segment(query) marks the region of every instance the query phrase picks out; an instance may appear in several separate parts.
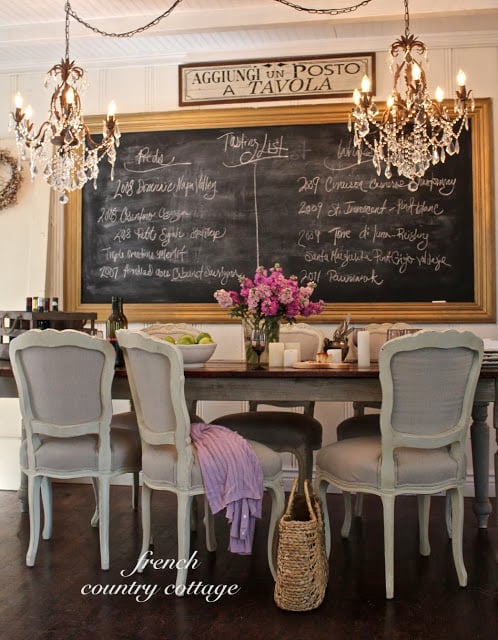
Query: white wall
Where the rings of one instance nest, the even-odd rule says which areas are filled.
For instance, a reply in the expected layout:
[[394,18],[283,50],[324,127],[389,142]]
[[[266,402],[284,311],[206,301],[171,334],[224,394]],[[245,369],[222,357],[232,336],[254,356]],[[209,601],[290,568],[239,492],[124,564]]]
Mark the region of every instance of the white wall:
[[[23,309],[26,295],[43,295],[44,291],[49,200],[48,190],[40,177],[33,185],[26,175],[17,204],[0,212],[0,309]],[[92,70],[88,74],[89,87],[83,99],[85,114],[104,114],[109,100],[114,97],[120,113],[170,111],[178,109],[177,80],[177,65],[156,66]],[[434,78],[445,90],[446,95],[451,95],[458,68],[464,67],[476,97],[491,97],[495,105],[498,97],[498,47],[480,47],[477,45],[460,49],[432,49],[428,78]],[[12,97],[18,89],[33,107],[35,123],[40,121],[45,114],[50,95],[43,89],[43,74],[34,73],[15,76],[0,76],[0,113],[6,114],[0,121],[0,147],[14,150],[14,142],[7,129],[7,113],[12,109]],[[0,489],[16,489],[19,481],[17,458],[20,429],[17,401],[0,400]],[[220,358],[242,356],[242,339],[239,326],[231,324],[204,326],[220,344],[216,356]],[[324,444],[335,439],[335,424],[352,411],[349,405],[324,404],[317,406],[317,417],[325,426]],[[387,56],[385,52],[380,52],[377,59],[377,90],[380,100],[390,92],[392,81],[386,64]],[[233,408],[221,403],[203,403],[201,410],[204,418],[208,420]],[[495,324],[473,325],[467,327],[483,337],[498,338],[498,329]],[[495,107],[493,119],[494,138],[489,143],[498,150],[498,114]],[[490,457],[495,452],[494,433],[492,429]],[[327,336],[331,335],[333,327],[324,325],[322,328]],[[495,161],[494,181],[497,185],[498,163]],[[469,472],[468,493],[472,492],[472,476]],[[490,491],[494,492],[494,480],[490,479]],[[299,101],[294,101],[295,107],[299,109]]]

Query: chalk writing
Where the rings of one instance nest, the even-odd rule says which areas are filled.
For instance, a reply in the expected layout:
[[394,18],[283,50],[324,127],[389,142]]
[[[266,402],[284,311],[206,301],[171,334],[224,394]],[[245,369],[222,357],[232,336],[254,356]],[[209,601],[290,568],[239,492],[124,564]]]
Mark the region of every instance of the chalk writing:
[[270,266],[276,261],[302,281],[314,280],[318,285],[317,295],[330,302],[366,301],[385,302],[429,301],[435,299],[470,301],[474,299],[472,216],[472,188],[465,158],[470,152],[470,138],[461,140],[461,157],[428,171],[414,194],[408,191],[404,178],[378,176],[365,158],[359,163],[345,125],[288,125],[178,131],[124,133],[115,171],[116,180],[105,182],[107,168],[102,167],[105,188],[83,190],[83,225],[82,296],[84,302],[109,302],[111,295],[121,294],[129,302],[213,302],[212,292],[221,287],[237,289],[239,276],[252,274],[259,263]]

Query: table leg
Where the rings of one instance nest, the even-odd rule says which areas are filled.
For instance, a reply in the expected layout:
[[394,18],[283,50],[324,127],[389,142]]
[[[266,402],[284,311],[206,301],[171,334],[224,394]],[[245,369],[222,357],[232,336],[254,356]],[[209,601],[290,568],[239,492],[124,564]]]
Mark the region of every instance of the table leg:
[[479,528],[486,528],[489,516],[492,510],[491,503],[489,499],[489,427],[487,423],[488,407],[488,402],[476,402],[473,404],[472,417],[473,421],[470,429],[472,449],[472,456],[474,472],[474,486],[475,494],[474,509],[478,522]]

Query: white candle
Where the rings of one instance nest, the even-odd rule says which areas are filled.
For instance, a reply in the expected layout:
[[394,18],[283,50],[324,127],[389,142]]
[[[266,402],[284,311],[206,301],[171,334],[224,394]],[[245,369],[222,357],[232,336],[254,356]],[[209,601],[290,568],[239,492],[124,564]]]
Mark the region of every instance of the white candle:
[[298,342],[286,342],[285,345],[285,349],[288,350],[296,350],[297,352],[297,360],[300,361],[301,359],[301,344]]
[[342,361],[342,350],[340,349],[328,349],[327,352],[329,362],[334,363],[341,363]]
[[269,350],[269,367],[282,367],[284,359],[284,351],[285,347],[284,343],[278,342],[271,342],[268,344]]
[[284,367],[291,367],[294,362],[298,361],[298,351],[295,349],[287,349],[287,347],[284,351]]
[[358,331],[357,336],[358,365],[360,367],[370,367],[370,335],[368,331]]

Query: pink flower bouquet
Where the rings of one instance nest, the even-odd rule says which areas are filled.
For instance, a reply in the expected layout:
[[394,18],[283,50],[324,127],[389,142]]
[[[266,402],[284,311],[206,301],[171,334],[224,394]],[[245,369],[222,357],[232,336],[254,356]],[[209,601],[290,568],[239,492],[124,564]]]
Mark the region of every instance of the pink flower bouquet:
[[240,276],[240,293],[235,291],[218,290],[214,293],[214,297],[222,308],[229,309],[231,317],[238,317],[252,322],[253,326],[259,326],[271,318],[294,323],[297,316],[307,317],[321,313],[326,305],[322,300],[312,303],[311,298],[317,284],[311,281],[300,287],[296,276],[292,275],[286,278],[280,265],[277,263],[269,270],[262,266],[257,268],[253,279],[245,276]]

